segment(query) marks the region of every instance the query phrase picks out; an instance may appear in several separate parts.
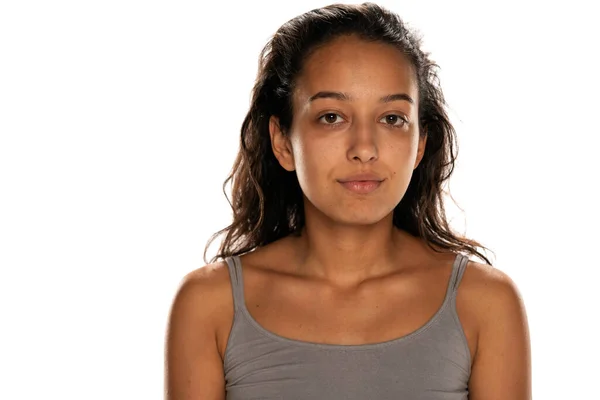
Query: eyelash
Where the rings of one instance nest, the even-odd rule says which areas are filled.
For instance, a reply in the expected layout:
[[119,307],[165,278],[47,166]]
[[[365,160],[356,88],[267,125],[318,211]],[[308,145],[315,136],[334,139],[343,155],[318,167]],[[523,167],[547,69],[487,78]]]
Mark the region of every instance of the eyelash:
[[[388,114],[381,119],[386,118],[390,116],[394,116],[398,117],[399,120],[403,122],[403,123],[399,125],[389,124],[385,124],[395,128],[401,128],[405,127],[408,123],[408,120],[401,115],[397,114]],[[333,115],[341,117],[338,113],[329,112],[321,115],[318,119],[319,122],[323,117],[330,115]],[[323,125],[327,127],[334,127],[341,123],[324,123]]]

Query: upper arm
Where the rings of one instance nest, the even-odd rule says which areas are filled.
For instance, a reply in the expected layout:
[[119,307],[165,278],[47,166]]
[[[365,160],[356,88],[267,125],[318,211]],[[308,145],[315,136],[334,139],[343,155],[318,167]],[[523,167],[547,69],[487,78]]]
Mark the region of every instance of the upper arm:
[[215,315],[218,311],[217,298],[215,285],[211,283],[211,270],[204,267],[189,274],[183,279],[172,303],[167,329],[165,355],[165,400],[225,400],[225,385],[222,360],[218,351],[216,336]]
[[469,385],[469,399],[474,400],[531,400],[531,359],[529,330],[525,307],[518,289],[513,281],[504,273],[495,269],[488,277],[484,285],[485,294],[479,304],[480,326],[477,345],[477,350],[473,363]]

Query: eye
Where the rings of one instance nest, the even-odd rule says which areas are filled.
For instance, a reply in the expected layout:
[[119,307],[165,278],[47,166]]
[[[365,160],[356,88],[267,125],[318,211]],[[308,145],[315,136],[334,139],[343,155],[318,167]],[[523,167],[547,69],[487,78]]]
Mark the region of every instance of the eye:
[[341,121],[336,120],[339,116],[340,120],[342,119],[340,115],[335,113],[327,113],[318,118],[319,121],[324,121],[326,125],[334,125],[341,122]]
[[405,118],[400,115],[394,114],[389,114],[382,118],[380,121],[382,121],[386,124],[391,125],[395,127],[402,127],[408,123],[408,122]]

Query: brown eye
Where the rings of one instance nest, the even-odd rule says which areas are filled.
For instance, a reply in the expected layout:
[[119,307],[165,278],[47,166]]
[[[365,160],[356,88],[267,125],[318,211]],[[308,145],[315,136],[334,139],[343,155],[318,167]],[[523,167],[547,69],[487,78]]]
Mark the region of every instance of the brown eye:
[[319,118],[319,120],[323,120],[327,124],[334,124],[338,122],[337,119],[339,116],[338,114],[332,113],[328,113],[323,115]]
[[394,114],[390,114],[381,119],[383,120],[384,118],[386,123],[393,126],[400,127],[404,126],[407,122],[402,116]]

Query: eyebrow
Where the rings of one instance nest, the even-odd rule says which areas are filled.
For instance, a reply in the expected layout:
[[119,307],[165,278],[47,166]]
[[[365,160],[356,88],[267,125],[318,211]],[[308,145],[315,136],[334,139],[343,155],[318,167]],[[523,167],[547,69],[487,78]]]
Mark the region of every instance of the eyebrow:
[[[320,91],[309,98],[308,101],[310,103],[317,99],[331,98],[342,101],[352,101],[351,96],[347,94],[342,92],[326,91]],[[412,104],[414,104],[414,100],[407,94],[403,93],[395,93],[397,94],[392,94],[381,97],[379,101],[383,103],[388,103],[394,101],[402,100],[407,101]]]

